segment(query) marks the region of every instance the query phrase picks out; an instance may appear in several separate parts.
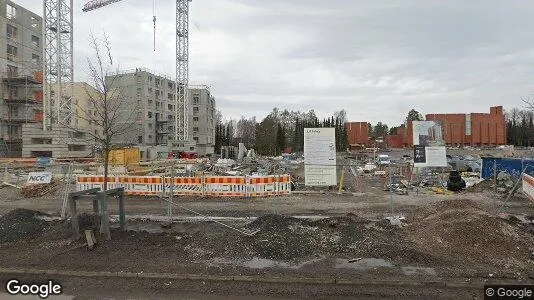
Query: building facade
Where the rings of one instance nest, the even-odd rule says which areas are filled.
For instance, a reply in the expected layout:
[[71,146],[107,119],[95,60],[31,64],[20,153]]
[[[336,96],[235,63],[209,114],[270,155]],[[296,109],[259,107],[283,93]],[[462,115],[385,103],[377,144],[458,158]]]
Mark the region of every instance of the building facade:
[[369,144],[369,124],[366,122],[349,122],[344,124],[346,129],[350,149],[355,149],[364,147]]
[[[100,94],[95,88],[88,84],[83,82],[73,83],[67,90],[72,92],[72,96],[76,105],[74,123],[71,128],[54,128],[50,131],[43,131],[42,122],[24,124],[22,128],[22,157],[37,157],[41,156],[52,157],[65,157],[76,158],[94,156],[96,149],[95,136],[101,136],[102,132],[102,128],[94,120],[97,120],[97,113],[93,106],[93,99],[99,99]],[[51,92],[54,93],[58,89],[58,85],[51,85]],[[89,116],[96,116],[93,119]]]
[[[437,121],[442,125],[443,131],[443,138],[447,146],[453,146],[462,147],[467,146],[478,147],[506,145],[507,143],[506,122],[502,106],[490,107],[490,113],[448,114],[428,114],[424,117],[426,121]],[[389,137],[390,142],[389,147],[393,148],[402,147],[413,147],[413,126],[412,122],[408,122],[405,128],[399,128],[397,134]]]
[[[128,108],[135,111],[135,122],[128,134],[122,136],[125,142],[141,145],[167,145],[173,140],[175,129],[175,105],[174,101],[176,85],[175,81],[168,76],[160,75],[146,69],[139,68],[134,70],[123,72],[106,77],[106,81],[110,88],[120,90],[120,97],[129,102]],[[205,86],[191,86],[188,94],[190,106],[188,120],[189,135],[192,147],[187,146],[187,150],[194,150],[200,155],[213,154],[215,135],[215,99],[211,94],[209,87]]]
[[446,144],[450,146],[491,146],[506,145],[507,141],[506,130],[506,122],[502,105],[494,107],[490,107],[490,113],[449,114],[426,114],[426,121],[437,121],[441,123],[443,127],[443,136]]
[[196,144],[196,150],[199,155],[209,155],[214,154],[215,134],[215,113],[216,115],[215,99],[213,95],[211,95],[209,87],[205,86],[191,86],[189,92],[191,108],[191,115],[189,119],[190,136]]
[[41,38],[42,34],[42,18],[36,14],[8,0],[1,2],[0,9],[0,75],[1,79],[0,90],[1,97],[0,108],[0,155],[11,157],[20,157],[22,153],[22,125],[41,122],[43,117],[42,108],[43,95],[42,88],[41,56],[43,51]]

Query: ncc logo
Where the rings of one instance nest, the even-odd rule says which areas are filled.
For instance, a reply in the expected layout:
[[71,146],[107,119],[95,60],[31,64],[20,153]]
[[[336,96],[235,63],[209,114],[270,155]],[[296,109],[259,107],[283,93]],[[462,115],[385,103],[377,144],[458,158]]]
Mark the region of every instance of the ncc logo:
[[51,182],[52,174],[49,172],[30,172],[28,176],[28,180],[27,183],[30,184],[50,183]]

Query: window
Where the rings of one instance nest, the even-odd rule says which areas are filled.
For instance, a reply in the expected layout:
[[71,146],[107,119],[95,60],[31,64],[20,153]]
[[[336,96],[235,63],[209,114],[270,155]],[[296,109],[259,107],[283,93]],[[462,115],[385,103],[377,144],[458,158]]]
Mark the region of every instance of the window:
[[18,50],[17,47],[13,46],[8,44],[7,47],[7,56],[8,60],[13,61],[17,58],[17,54]]
[[39,37],[33,35],[31,36],[31,40],[32,44],[36,47],[39,47]]
[[196,97],[193,97],[193,104],[194,104],[198,105],[200,101],[198,96],[194,96]]
[[151,139],[152,139],[152,135],[149,135],[148,138]]
[[138,143],[141,144],[143,143],[143,137],[142,136],[138,136]]
[[172,104],[168,104],[168,110],[172,110]]
[[156,108],[159,109],[161,105],[161,102],[157,101],[156,102]]
[[152,118],[152,112],[148,112],[148,118]]
[[151,94],[152,94],[152,90],[153,92],[152,88],[148,88],[148,93]]
[[199,127],[193,127],[193,132],[198,132],[199,131]]
[[196,122],[200,121],[199,120],[199,118],[197,117],[193,117],[193,121]]
[[151,128],[153,127],[151,123],[149,123],[148,126],[149,129],[153,129]]
[[[14,66],[7,65],[7,70],[12,77],[17,77],[19,73],[19,68],[18,68]],[[54,96],[55,95],[51,93],[54,91],[50,91],[50,96]]]
[[150,76],[148,76],[148,80],[151,84],[152,80],[152,77]]
[[13,26],[9,24],[7,24],[6,31],[7,37],[10,38],[16,39],[18,36],[18,31],[17,27]]
[[173,86],[172,82],[168,82],[168,87],[169,89],[173,89],[174,86]]
[[199,137],[193,137],[193,140],[198,143],[199,139]]
[[6,17],[9,19],[15,19],[17,14],[17,8],[9,4],[6,4]]
[[38,55],[34,54],[32,54],[32,62],[37,63],[39,62],[40,58]]
[[193,107],[193,112],[194,114],[198,114],[199,110],[199,107]]
[[39,22],[37,17],[33,16],[31,16],[30,19],[31,27],[34,28],[38,28],[40,22]]
[[172,126],[168,126],[168,130],[171,131],[172,131]]
[[160,79],[158,78],[156,78],[155,81],[156,86],[159,86],[160,84]]
[[168,100],[174,100],[174,95],[170,93],[168,93]]
[[152,100],[149,100],[148,103],[149,106],[152,106],[153,102]]

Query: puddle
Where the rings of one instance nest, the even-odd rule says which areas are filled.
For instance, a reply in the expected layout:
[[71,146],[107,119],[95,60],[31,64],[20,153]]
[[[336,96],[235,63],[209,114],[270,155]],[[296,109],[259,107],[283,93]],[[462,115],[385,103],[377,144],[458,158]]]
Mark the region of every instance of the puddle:
[[437,276],[437,273],[434,268],[418,267],[417,267],[406,266],[401,268],[403,274],[409,276],[421,275],[424,276]]
[[372,269],[380,267],[395,267],[392,263],[388,261],[383,259],[369,258],[365,258],[355,262],[349,262],[348,259],[341,259],[337,258],[339,259],[335,259],[335,264],[334,268],[341,269],[339,268],[354,269],[363,270]]
[[299,269],[307,265],[315,263],[320,261],[324,259],[324,257],[321,257],[298,263],[291,263],[262,258],[256,257],[249,260],[235,260],[220,258],[215,258],[205,263],[211,266],[218,266],[230,265],[244,267],[252,269],[278,268],[289,269]]

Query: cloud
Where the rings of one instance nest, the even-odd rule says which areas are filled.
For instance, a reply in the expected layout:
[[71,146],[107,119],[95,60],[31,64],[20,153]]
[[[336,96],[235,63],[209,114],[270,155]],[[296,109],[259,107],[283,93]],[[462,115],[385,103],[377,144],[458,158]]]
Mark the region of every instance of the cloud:
[[[385,122],[391,125],[399,124],[412,107],[423,113],[453,113],[488,112],[491,105],[521,106],[520,96],[534,92],[531,80],[534,53],[530,51],[534,44],[530,36],[534,26],[530,13],[534,8],[534,1],[510,1],[415,0],[397,1],[337,0],[329,1],[307,0],[195,0],[191,5],[190,48],[190,79],[192,83],[210,85],[218,106],[226,117],[238,118],[242,115],[262,118],[275,107],[297,110],[314,109],[321,118],[343,108],[351,121]],[[110,35],[115,58],[123,69],[145,67],[175,77],[175,0],[161,0],[157,2],[156,51],[153,52],[152,1],[125,0],[92,12],[82,14],[80,2],[75,8],[75,75],[77,80],[84,80],[85,59],[90,53],[87,40],[90,32],[98,34],[105,30]],[[18,0],[20,4],[41,13],[42,7],[33,0]]]

